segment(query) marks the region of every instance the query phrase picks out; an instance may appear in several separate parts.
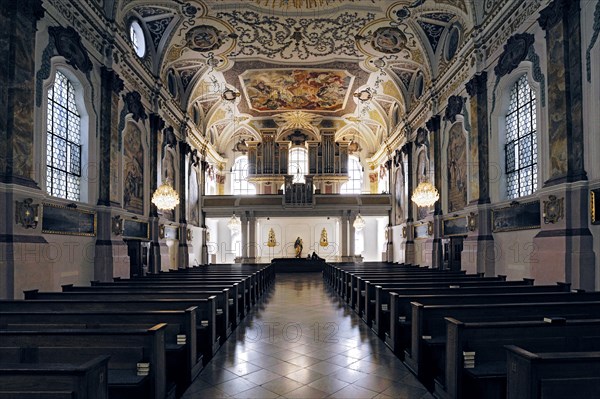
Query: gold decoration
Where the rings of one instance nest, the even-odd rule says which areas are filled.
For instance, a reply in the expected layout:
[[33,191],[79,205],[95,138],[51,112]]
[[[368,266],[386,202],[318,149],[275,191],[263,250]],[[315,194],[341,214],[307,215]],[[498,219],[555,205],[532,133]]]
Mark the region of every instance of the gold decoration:
[[478,215],[472,212],[467,217],[467,226],[469,231],[475,231],[477,228],[477,217]]
[[275,233],[273,229],[274,228],[270,228],[268,235],[267,246],[273,248],[271,247],[275,247],[277,245]]
[[328,241],[327,232],[325,228],[323,228],[321,232],[320,241],[319,243],[321,247],[327,247],[328,245]]

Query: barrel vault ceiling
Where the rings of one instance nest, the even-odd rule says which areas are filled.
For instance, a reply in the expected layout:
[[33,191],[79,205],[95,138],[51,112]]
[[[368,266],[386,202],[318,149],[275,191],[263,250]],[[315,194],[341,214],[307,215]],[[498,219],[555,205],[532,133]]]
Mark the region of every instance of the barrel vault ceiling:
[[260,139],[260,130],[275,129],[281,137],[291,131],[318,131],[315,127],[337,129],[338,139],[355,140],[371,154],[375,153],[383,141],[395,132],[403,119],[426,99],[432,83],[451,64],[456,62],[474,24],[476,11],[470,0],[408,0],[394,1],[372,0],[294,0],[198,1],[123,0],[116,5],[116,22],[125,32],[133,18],[142,24],[147,45],[143,64],[167,89],[172,99],[197,127],[197,131],[221,154],[241,139]]

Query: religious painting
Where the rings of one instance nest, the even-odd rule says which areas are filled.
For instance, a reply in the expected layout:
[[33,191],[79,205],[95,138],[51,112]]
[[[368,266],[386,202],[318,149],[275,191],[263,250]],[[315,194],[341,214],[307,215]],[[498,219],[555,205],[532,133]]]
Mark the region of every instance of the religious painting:
[[466,139],[463,133],[462,124],[457,123],[452,126],[449,133],[447,152],[448,169],[447,173],[448,179],[448,206],[449,212],[453,212],[461,210],[467,205],[467,166]]
[[188,204],[187,209],[188,213],[187,222],[195,226],[199,226],[199,189],[198,174],[196,168],[190,164],[189,168],[188,189]]
[[256,111],[282,111],[301,110],[333,112],[343,109],[349,95],[349,89],[352,85],[353,78],[344,71],[336,70],[302,69],[281,69],[279,70],[249,70],[240,76],[245,94],[251,108]]
[[140,214],[144,214],[144,152],[142,144],[142,131],[133,123],[128,123],[123,135],[123,166],[124,170],[123,177],[123,205],[125,209],[134,213]]
[[396,215],[396,225],[402,224],[405,220],[404,213],[405,189],[405,177],[403,157],[400,155],[400,161],[395,169],[394,183],[395,193],[395,202],[394,200]]

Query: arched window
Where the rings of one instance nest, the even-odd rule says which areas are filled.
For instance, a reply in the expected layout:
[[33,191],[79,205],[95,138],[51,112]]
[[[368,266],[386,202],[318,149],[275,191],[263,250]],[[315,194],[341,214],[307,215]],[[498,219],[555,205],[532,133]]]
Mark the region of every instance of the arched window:
[[536,97],[527,80],[527,76],[523,74],[511,88],[508,111],[506,115],[506,139],[505,150],[507,198],[512,199],[532,194],[537,188],[537,154]]
[[308,171],[308,162],[307,151],[305,148],[295,147],[289,151],[289,156],[288,173],[293,174],[293,183],[305,183],[305,175]]
[[241,156],[236,159],[232,169],[233,185],[233,193],[236,195],[251,195],[256,194],[256,189],[254,185],[248,182],[247,178],[248,176],[248,156]]
[[81,117],[75,102],[75,90],[71,82],[63,73],[56,71],[54,83],[48,90],[47,117],[46,162],[46,189],[50,195],[74,201],[80,201],[81,193],[82,138],[81,131]]
[[363,178],[363,170],[360,162],[357,157],[353,156],[348,156],[348,170],[349,180],[341,186],[340,193],[345,194],[360,194],[362,190]]

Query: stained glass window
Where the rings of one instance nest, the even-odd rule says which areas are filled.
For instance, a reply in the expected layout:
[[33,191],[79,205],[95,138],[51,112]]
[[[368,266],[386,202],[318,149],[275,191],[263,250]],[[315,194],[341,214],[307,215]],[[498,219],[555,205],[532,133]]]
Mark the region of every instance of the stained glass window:
[[247,181],[248,175],[248,156],[239,156],[236,160],[232,169],[233,181],[233,193],[236,195],[251,195],[256,194],[256,189],[254,185]]
[[363,171],[362,167],[358,158],[353,156],[348,156],[348,170],[349,180],[341,186],[340,193],[345,194],[360,194],[362,190],[363,176]]
[[537,188],[537,152],[536,99],[535,94],[528,84],[527,78],[525,74],[511,87],[509,108],[506,117],[506,138],[505,153],[507,188],[507,199],[512,199],[532,194]]
[[289,159],[288,172],[293,175],[293,183],[305,183],[305,175],[308,170],[308,162],[307,153],[306,149],[297,147],[293,148],[289,151]]
[[66,76],[60,72],[56,72],[53,86],[48,90],[47,147],[47,190],[50,195],[75,201],[80,201],[81,157],[81,119],[75,103],[75,91],[73,86]]

